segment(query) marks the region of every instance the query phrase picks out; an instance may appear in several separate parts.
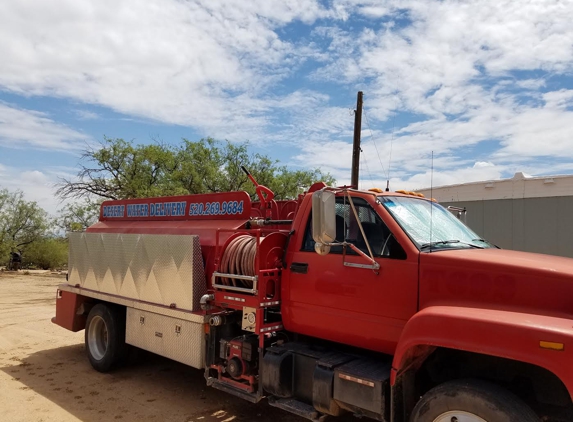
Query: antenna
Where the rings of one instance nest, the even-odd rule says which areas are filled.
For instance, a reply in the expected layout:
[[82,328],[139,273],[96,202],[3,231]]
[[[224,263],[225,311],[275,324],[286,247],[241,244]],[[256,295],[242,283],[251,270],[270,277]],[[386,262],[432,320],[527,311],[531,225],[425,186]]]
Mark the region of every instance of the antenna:
[[389,191],[390,173],[392,154],[393,141],[395,130],[395,120],[396,116],[394,114],[393,120],[391,141],[389,158],[388,163],[387,182],[386,191],[388,192]]
[[[430,246],[430,254],[432,250],[432,240],[433,220],[433,203],[431,200],[430,205],[430,212],[431,216],[430,221],[430,240],[429,238]],[[430,198],[433,198],[433,150],[431,153],[431,179],[430,194]]]

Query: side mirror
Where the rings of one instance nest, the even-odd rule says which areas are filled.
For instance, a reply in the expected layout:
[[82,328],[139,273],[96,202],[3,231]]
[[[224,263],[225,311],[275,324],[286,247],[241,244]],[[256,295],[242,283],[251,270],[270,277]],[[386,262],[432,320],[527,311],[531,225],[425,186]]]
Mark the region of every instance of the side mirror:
[[313,193],[312,202],[312,231],[314,241],[318,244],[326,244],[334,242],[336,238],[336,227],[335,204],[335,193],[328,191],[318,191]]

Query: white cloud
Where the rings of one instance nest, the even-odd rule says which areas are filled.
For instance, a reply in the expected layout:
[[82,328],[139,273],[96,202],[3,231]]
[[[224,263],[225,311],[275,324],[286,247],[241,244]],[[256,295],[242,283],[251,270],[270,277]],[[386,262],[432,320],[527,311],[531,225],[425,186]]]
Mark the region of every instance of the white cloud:
[[[337,0],[337,4],[348,14],[360,13],[370,18],[385,16],[391,20],[358,31],[329,27],[315,31],[314,36],[330,43],[331,60],[312,74],[315,79],[354,84],[367,80],[365,102],[374,125],[391,121],[402,112],[413,113],[418,121],[396,127],[393,144],[393,166],[404,183],[429,181],[427,172],[429,157],[434,151],[435,183],[470,181],[478,177],[490,178],[505,177],[520,166],[535,169],[552,171],[550,166],[540,163],[540,158],[563,159],[573,148],[573,140],[571,136],[573,96],[569,89],[540,93],[540,89],[547,89],[547,79],[560,75],[568,76],[573,69],[573,2],[540,1],[524,3],[477,1],[467,2],[414,0],[386,2],[381,10],[376,1]],[[384,157],[389,155],[390,134],[378,133],[378,146]],[[320,161],[320,156],[315,150],[308,154],[303,151],[298,159]],[[520,76],[529,75],[528,71],[535,71],[540,77]],[[571,168],[567,163],[560,163],[565,168]],[[483,149],[484,142],[491,142]]]
[[314,168],[319,167],[325,171],[332,173],[338,180],[344,171],[350,169],[352,151],[352,147],[349,143],[342,141],[332,141],[328,142],[307,142],[301,143],[301,153],[294,158],[309,168]]
[[[442,91],[464,91],[486,76],[501,76],[515,70],[540,70],[564,73],[573,69],[573,32],[570,23],[573,18],[573,4],[569,2],[544,1],[523,3],[479,1],[468,2],[438,1],[405,1],[386,2],[388,9],[402,9],[413,24],[405,26],[386,25],[377,31],[366,29],[357,37],[355,33],[345,33],[339,30],[332,43],[340,44],[351,43],[351,48],[335,49],[331,65],[318,71],[323,76],[354,81],[366,76],[374,78],[372,86],[377,106],[384,112],[384,102],[399,100],[402,108],[422,114],[451,113],[448,102],[432,102],[432,97],[443,95]],[[458,112],[472,107],[472,103],[465,103],[461,97],[455,101]],[[367,2],[373,7],[377,2]]]
[[58,210],[61,206],[60,202],[54,195],[55,189],[55,185],[58,181],[57,173],[50,168],[39,170],[23,170],[12,166],[0,165],[0,186],[11,191],[20,190],[24,193],[24,198],[28,201],[33,201],[37,202],[39,206],[48,212],[51,216],[55,216]]
[[419,173],[405,180],[399,181],[407,189],[419,190],[425,188],[442,186],[479,181],[501,179],[504,169],[496,166],[473,166],[448,170],[435,171],[433,175],[428,170],[424,173]]
[[505,145],[495,155],[508,160],[515,160],[521,157],[527,157],[531,158],[549,156],[560,158],[570,156],[573,148],[573,138],[571,130],[571,123],[573,119],[573,112],[546,108],[526,109],[514,115],[507,125],[507,130],[512,134],[501,144]]
[[43,149],[53,149],[65,151],[73,150],[77,150],[85,147],[85,142],[89,141],[90,137],[55,121],[51,119],[44,113],[36,111],[17,108],[11,106],[4,103],[0,102],[0,146],[14,148],[18,148],[33,147]]
[[259,99],[269,85],[292,73],[312,50],[305,46],[296,46],[280,39],[273,29],[296,20],[309,23],[328,13],[314,0],[299,0],[295,2],[239,1],[120,1],[77,2],[69,0],[56,0],[49,4],[41,2],[0,2],[0,56],[3,64],[0,68],[0,87],[22,95],[45,95],[70,98],[87,103],[103,105],[124,114],[154,119],[164,122],[197,127],[214,136],[227,137],[231,134],[258,134],[266,125],[265,102]]
[[[570,171],[573,166],[563,160],[569,156],[573,146],[570,127],[573,120],[573,112],[566,109],[572,98],[569,91],[561,91],[544,96],[546,102],[541,108],[521,105],[510,99],[497,103],[493,101],[465,115],[464,119],[450,120],[440,117],[413,123],[396,131],[393,141],[391,133],[377,132],[372,140],[369,132],[363,129],[362,138],[363,159],[366,163],[361,165],[362,179],[371,178],[382,180],[386,176],[390,154],[392,158],[390,176],[409,189],[429,185],[429,170],[432,165],[431,156],[433,152],[435,173],[434,186],[439,185],[509,177],[516,171],[526,170],[533,174],[553,174],[561,169]],[[350,169],[351,145],[346,141],[329,141],[317,142],[313,141],[301,146],[301,151],[296,157],[299,163],[304,163],[308,166],[326,168],[341,182],[349,179]],[[499,147],[494,144],[492,152],[471,153],[480,143],[489,140],[496,140]],[[548,163],[552,156],[555,166]]]
[[32,184],[44,185],[45,186],[49,184],[47,176],[43,173],[37,170],[30,171],[25,171],[20,174],[20,178],[23,183]]
[[[496,165],[492,163],[478,162],[474,163],[457,161],[449,157],[438,157],[434,159],[434,171],[431,170],[432,165],[430,157],[399,165],[400,170],[390,170],[390,190],[404,189],[409,190],[418,190],[430,187],[433,183],[433,187],[476,181],[500,179],[507,176],[508,168],[503,165]],[[307,160],[311,157],[317,157],[314,163],[329,171],[336,177],[338,185],[350,185],[350,160],[351,148],[347,145],[329,145],[328,151],[338,146],[338,151],[347,151],[348,155],[320,152],[316,148],[310,149],[298,158]],[[369,158],[361,159],[359,185],[361,189],[367,189],[375,187],[385,189],[387,184],[386,172],[382,170],[380,162],[376,156],[372,156],[371,151],[367,151],[363,154]],[[387,161],[383,165],[387,168]]]
[[525,79],[523,80],[519,80],[515,82],[517,86],[524,89],[533,90],[537,90],[542,87],[546,86],[546,81],[543,79]]
[[[53,0],[49,5],[44,2],[0,2],[0,58],[0,89],[27,96],[44,95],[104,106],[124,114],[130,119],[150,119],[192,127],[205,134],[224,139],[292,143],[298,151],[290,164],[322,168],[344,181],[349,173],[353,115],[330,95],[283,82],[294,79],[307,83],[329,83],[343,93],[362,88],[377,150],[365,129],[363,135],[364,161],[373,178],[384,180],[392,149],[392,178],[405,184],[427,181],[429,159],[433,151],[435,183],[504,175],[522,165],[534,174],[549,167],[546,160],[566,156],[573,148],[571,133],[573,90],[554,88],[556,78],[568,77],[573,70],[573,2],[544,0],[529,2],[393,0],[382,3],[376,0],[334,0],[325,6],[314,0],[290,2],[201,0],[182,2],[174,0],[77,2],[70,0]],[[82,140],[82,134],[52,120],[49,115],[0,104],[0,145],[23,143],[34,147],[66,149]],[[302,22],[310,31],[307,39],[293,37],[287,25]],[[79,118],[96,118],[93,113],[79,109]],[[388,129],[390,120],[399,117],[393,135]]]
[[100,117],[97,113],[86,110],[80,109],[74,111],[78,119],[83,120],[95,120],[100,118]]
[[491,162],[485,162],[479,161],[474,164],[473,168],[479,168],[490,167],[494,167],[495,165]]
[[549,92],[543,94],[543,98],[546,103],[545,107],[551,109],[564,109],[573,105],[573,90],[561,89],[562,90]]

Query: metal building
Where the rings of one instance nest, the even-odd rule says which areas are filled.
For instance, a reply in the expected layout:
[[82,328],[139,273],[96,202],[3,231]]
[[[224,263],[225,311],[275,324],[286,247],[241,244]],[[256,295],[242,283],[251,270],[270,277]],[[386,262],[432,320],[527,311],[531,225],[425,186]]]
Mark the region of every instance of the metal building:
[[469,183],[418,190],[428,197],[432,197],[445,206],[463,207],[467,209],[466,224],[482,237],[503,248],[562,256],[573,257],[573,175],[538,177],[528,177],[520,172],[509,179]]

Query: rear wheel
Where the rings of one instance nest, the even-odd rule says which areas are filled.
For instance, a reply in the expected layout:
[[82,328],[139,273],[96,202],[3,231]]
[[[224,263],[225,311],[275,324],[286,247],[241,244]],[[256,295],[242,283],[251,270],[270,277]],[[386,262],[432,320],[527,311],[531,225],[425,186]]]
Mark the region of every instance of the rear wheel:
[[425,394],[415,407],[409,422],[540,422],[539,417],[524,403],[518,397],[494,384],[475,380],[456,380],[439,385]]
[[107,372],[115,367],[124,360],[127,352],[127,346],[125,342],[125,309],[111,305],[105,304],[97,304],[91,310],[86,321],[85,338],[86,351],[91,364],[98,372]]

